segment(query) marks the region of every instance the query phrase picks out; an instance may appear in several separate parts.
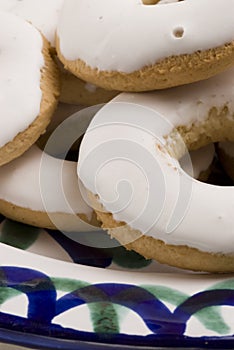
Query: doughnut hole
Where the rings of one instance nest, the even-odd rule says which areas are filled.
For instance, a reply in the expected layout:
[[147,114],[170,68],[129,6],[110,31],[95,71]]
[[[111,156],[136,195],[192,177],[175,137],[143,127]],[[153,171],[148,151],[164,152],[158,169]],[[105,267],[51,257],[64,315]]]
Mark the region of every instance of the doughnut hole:
[[234,185],[234,156],[233,158],[234,143],[232,142],[222,142],[215,145],[217,146],[216,149],[219,161],[220,161],[222,169],[225,173],[229,180],[230,184]]
[[179,160],[180,165],[185,172],[199,181],[204,182],[208,182],[210,176],[212,172],[214,162],[215,154],[215,148],[213,143],[198,149],[194,151],[190,151],[188,156],[188,154],[187,154],[181,158]]
[[[180,159],[183,155],[185,151],[183,147],[183,143],[178,136],[179,135],[181,136],[183,141],[190,151],[199,149],[209,144],[227,140],[233,142],[234,128],[233,119],[229,110],[228,106],[224,106],[222,109],[218,110],[217,108],[213,107],[210,109],[208,117],[204,123],[196,123],[189,126],[181,126],[174,130],[170,136],[176,141],[175,145],[177,146],[168,150],[170,154],[177,159]],[[232,186],[233,182],[227,175],[224,170],[222,165],[219,160],[216,151],[216,156],[213,163],[212,167],[212,171],[209,177],[205,182],[212,185],[227,186]]]

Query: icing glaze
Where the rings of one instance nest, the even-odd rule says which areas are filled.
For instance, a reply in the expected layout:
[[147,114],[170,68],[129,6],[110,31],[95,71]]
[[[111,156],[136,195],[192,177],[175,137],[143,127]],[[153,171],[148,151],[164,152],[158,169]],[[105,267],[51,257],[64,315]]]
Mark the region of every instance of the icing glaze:
[[227,105],[229,112],[229,117],[233,119],[234,103],[234,70],[229,71],[206,81],[165,91],[139,94],[121,94],[97,113],[90,125],[81,145],[78,166],[78,174],[85,187],[99,198],[106,211],[112,213],[114,220],[127,223],[130,227],[143,233],[161,240],[168,244],[185,245],[196,248],[206,252],[223,253],[233,253],[234,242],[233,225],[234,193],[233,187],[220,187],[202,183],[188,176],[181,168],[177,160],[166,151],[167,147],[172,141],[170,137],[175,127],[183,125],[189,126],[193,123],[205,122],[209,111],[214,106],[219,112]]
[[5,11],[11,12],[20,17],[30,22],[43,33],[48,40],[54,45],[55,37],[55,33],[57,25],[58,19],[63,2],[63,0],[16,0],[0,0],[0,10]]
[[[31,210],[51,213],[80,214],[84,214],[90,219],[92,214],[92,210],[85,202],[77,185],[76,162],[65,161],[55,158],[42,152],[38,147],[34,145],[26,152],[22,156],[0,168],[0,199],[11,203],[17,206]],[[79,222],[79,229],[87,230],[93,228],[81,220]],[[41,171],[46,171],[46,174],[41,174]],[[76,217],[76,225],[78,219]]]
[[57,32],[60,42],[60,51],[67,61],[80,59],[92,68],[107,71],[118,71],[129,73],[155,63],[160,60],[174,55],[191,54],[199,50],[206,50],[221,46],[234,40],[234,23],[233,19],[234,1],[230,0],[223,1],[217,0],[187,0],[178,2],[172,1],[167,1],[151,6],[143,4],[141,0],[65,0],[58,24]]
[[234,158],[234,143],[228,142],[220,142],[218,145],[218,147],[222,149],[226,154]]
[[18,133],[24,131],[35,119],[39,115],[42,96],[42,92],[40,88],[41,70],[44,64],[44,60],[42,52],[43,42],[41,35],[34,27],[20,18],[8,13],[0,12],[0,29],[2,33],[0,41],[0,65],[2,68],[0,78],[0,88],[1,94],[0,101],[1,107],[0,130],[0,147],[13,140]]

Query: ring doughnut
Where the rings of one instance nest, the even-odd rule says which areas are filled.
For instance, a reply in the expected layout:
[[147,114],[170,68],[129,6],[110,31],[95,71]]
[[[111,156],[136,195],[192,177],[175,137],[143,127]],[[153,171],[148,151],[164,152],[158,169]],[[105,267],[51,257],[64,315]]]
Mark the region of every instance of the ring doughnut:
[[107,231],[129,249],[133,249],[147,258],[152,258],[164,263],[182,268],[200,271],[217,272],[234,272],[234,247],[233,220],[234,196],[233,187],[214,186],[197,181],[183,171],[177,161],[188,150],[197,149],[212,142],[227,140],[234,141],[234,69],[207,80],[169,90],[142,94],[121,94],[97,113],[91,123],[82,141],[78,164],[78,174],[85,188],[89,191],[92,204]]
[[63,2],[63,0],[19,0],[0,0],[0,11],[7,11],[12,13],[30,22],[38,29],[39,29],[42,33],[51,44],[53,47],[55,44],[55,35],[58,19]]
[[59,93],[59,77],[57,69],[49,54],[49,44],[34,27],[22,19],[6,12],[0,12],[0,26],[2,34],[0,41],[0,48],[1,50],[0,61],[2,69],[0,78],[1,96],[0,143],[0,166],[19,156],[29,148],[39,137],[45,130],[56,107]]
[[234,1],[207,0],[161,1],[153,5],[146,5],[140,0],[69,0],[64,3],[58,23],[56,42],[57,53],[65,68],[81,79],[106,89],[124,91],[144,91],[167,88],[206,79],[232,66],[234,61],[234,23],[232,14],[234,9]]
[[228,176],[233,180],[234,180],[234,143],[228,142],[220,142],[219,144],[218,142],[217,150],[219,158],[224,169]]
[[[34,226],[52,229],[57,229],[57,223],[61,230],[78,232],[94,230],[97,226],[97,222],[92,209],[84,201],[77,185],[76,166],[76,162],[64,161],[55,158],[42,152],[37,146],[33,145],[30,149],[21,156],[8,164],[0,167],[0,213],[13,220],[25,223]],[[47,172],[41,178],[40,174],[42,170]],[[45,165],[42,169],[42,161]],[[49,194],[50,200],[46,200]]]

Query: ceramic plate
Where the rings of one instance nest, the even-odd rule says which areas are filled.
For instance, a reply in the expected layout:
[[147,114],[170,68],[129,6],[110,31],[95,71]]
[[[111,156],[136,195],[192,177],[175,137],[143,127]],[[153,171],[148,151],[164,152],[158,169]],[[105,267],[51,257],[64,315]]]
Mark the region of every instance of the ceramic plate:
[[[61,233],[34,228],[1,218],[0,235],[0,342],[21,345],[31,348],[54,349],[149,349],[178,347],[234,349],[234,275],[219,275],[197,274],[163,266],[154,262],[148,261],[136,254],[118,246],[104,249],[91,247],[75,242]],[[97,232],[101,240],[103,232]]]

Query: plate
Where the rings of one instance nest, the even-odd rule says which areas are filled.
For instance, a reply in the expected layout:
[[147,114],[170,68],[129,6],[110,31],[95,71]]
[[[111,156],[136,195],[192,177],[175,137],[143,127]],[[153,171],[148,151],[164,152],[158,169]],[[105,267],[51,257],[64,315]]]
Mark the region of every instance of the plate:
[[[215,275],[192,273],[168,267],[146,260],[136,253],[126,251],[123,247],[116,246],[104,249],[92,247],[76,242],[59,232],[40,229],[13,222],[2,217],[0,227],[0,342],[24,346],[28,348],[51,349],[79,349],[83,350],[102,349],[163,349],[176,347],[234,349],[234,275]],[[96,232],[102,238],[103,232]]]

